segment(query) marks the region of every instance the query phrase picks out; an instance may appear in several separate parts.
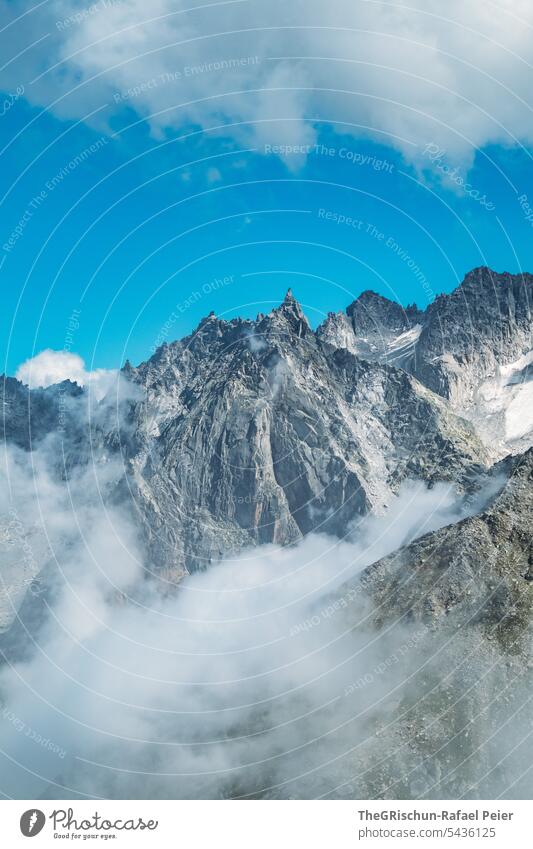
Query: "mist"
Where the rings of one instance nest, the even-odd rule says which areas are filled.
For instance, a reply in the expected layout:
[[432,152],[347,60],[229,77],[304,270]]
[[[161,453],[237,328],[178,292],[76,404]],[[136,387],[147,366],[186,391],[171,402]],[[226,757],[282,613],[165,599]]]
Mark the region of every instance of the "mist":
[[[20,549],[26,584],[16,586],[17,570],[1,569],[3,591],[12,602],[12,618],[36,580],[47,584],[43,621],[35,631],[27,631],[25,656],[5,663],[0,670],[0,790],[14,798],[167,798],[249,798],[394,797],[400,793],[442,795],[438,780],[417,763],[396,733],[402,705],[422,703],[448,668],[461,679],[461,659],[474,637],[444,629],[436,633],[420,622],[394,621],[379,630],[374,623],[374,606],[359,577],[367,566],[417,537],[478,512],[503,482],[494,480],[474,498],[460,497],[449,484],[405,483],[382,516],[370,515],[354,523],[343,541],[314,533],[292,547],[265,546],[246,551],[187,577],[175,588],[153,580],[130,504],[111,498],[123,473],[121,462],[103,453],[67,476],[57,473],[58,442],[52,438],[30,453],[6,445],[0,513],[9,517],[6,545]],[[512,749],[513,735],[503,747]]]

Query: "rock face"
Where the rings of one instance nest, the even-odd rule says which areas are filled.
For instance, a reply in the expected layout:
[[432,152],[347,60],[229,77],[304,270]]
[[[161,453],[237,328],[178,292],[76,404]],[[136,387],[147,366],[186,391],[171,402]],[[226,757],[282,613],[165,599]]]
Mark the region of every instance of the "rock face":
[[[64,423],[61,452],[71,466],[111,455],[121,457],[125,472],[114,496],[133,500],[150,557],[160,571],[176,580],[184,572],[204,568],[213,560],[251,545],[294,542],[313,530],[343,536],[356,517],[383,509],[405,478],[454,481],[460,490],[472,488],[476,476],[497,456],[495,431],[507,426],[515,397],[519,403],[513,422],[523,428],[521,409],[528,367],[530,276],[515,278],[477,268],[452,295],[441,296],[423,313],[413,305],[405,309],[372,292],[365,292],[342,314],[333,315],[314,333],[290,290],[280,307],[254,320],[221,321],[211,313],[188,338],[162,346],[149,360],[135,368],[128,363],[122,373],[130,392],[117,417],[109,400],[93,406],[90,418],[79,414],[80,388],[70,382],[30,392],[13,378],[4,379],[5,436],[27,450]],[[481,416],[478,396],[495,370],[504,382],[493,417]],[[515,443],[518,449],[528,447],[528,428]],[[484,447],[473,426],[457,413],[477,424],[489,447]]]
[[458,405],[470,400],[480,382],[495,375],[499,368],[517,360],[532,349],[532,317],[533,277],[529,275],[496,274],[489,269],[483,267],[474,270],[467,275],[460,287],[449,295],[441,295],[428,307],[421,334],[416,347],[417,362],[413,370],[427,386]]
[[17,379],[0,375],[0,402],[2,406],[2,426],[1,437],[6,440],[28,450],[45,436],[63,426],[72,431],[75,425],[72,415],[73,402],[84,392],[78,385],[67,380],[46,389],[30,390]]
[[329,313],[327,320],[317,329],[317,334],[322,340],[339,347],[343,347],[368,360],[392,363],[404,367],[413,354],[413,349],[422,328],[421,323],[424,314],[413,304],[405,308],[371,291],[365,291],[346,309],[346,313]]
[[522,452],[531,442],[533,414],[526,416],[533,400],[526,370],[533,359],[532,325],[533,277],[529,274],[497,274],[484,266],[471,271],[452,294],[438,296],[424,313],[411,306],[404,310],[397,304],[367,291],[347,308],[346,315],[331,315],[317,331],[318,335],[333,344],[380,362],[394,362],[414,375],[433,392],[447,399],[456,412],[474,423],[495,460],[511,451]]
[[505,476],[505,485],[502,491],[486,509],[479,514],[429,534],[369,567],[364,577],[366,588],[377,603],[378,621],[386,610],[388,615],[406,616],[433,629],[444,619],[453,615],[465,622],[473,622],[496,639],[511,653],[527,652],[533,598],[533,448],[525,453],[503,461],[494,471]]
[[[405,478],[453,481],[461,491],[474,489],[479,473],[489,467],[492,455],[460,412],[477,422],[471,408],[478,383],[494,371],[509,369],[501,414],[507,422],[506,401],[527,384],[528,356],[513,365],[529,346],[528,305],[532,278],[493,274],[486,269],[476,269],[452,295],[442,296],[423,313],[413,305],[405,309],[371,292],[365,292],[341,315],[333,315],[314,333],[290,290],[280,307],[254,321],[238,319],[227,322],[210,313],[189,337],[160,347],[150,359],[136,368],[127,363],[122,374],[127,397],[118,405],[113,397],[93,406],[89,420],[80,413],[86,394],[70,383],[30,392],[13,378],[4,379],[4,426],[7,439],[26,449],[55,434],[62,421],[64,433],[61,439],[62,476],[78,464],[105,463],[111,455],[123,463],[123,478],[114,488],[113,499],[133,502],[150,560],[161,574],[176,581],[184,572],[204,568],[213,560],[251,545],[293,542],[312,531],[344,536],[357,516],[383,509]],[[515,444],[527,447],[528,432]]]

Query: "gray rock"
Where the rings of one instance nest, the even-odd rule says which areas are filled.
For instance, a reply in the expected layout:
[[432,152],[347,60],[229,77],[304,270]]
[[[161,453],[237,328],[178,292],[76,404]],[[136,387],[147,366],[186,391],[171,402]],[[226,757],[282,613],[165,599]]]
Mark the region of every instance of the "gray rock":
[[[403,310],[399,305],[373,293],[364,292],[343,314],[331,314],[317,332],[320,337],[335,345],[372,360],[399,365],[414,375],[433,392],[447,399],[456,413],[472,422],[495,461],[510,452],[520,453],[533,443],[533,419],[528,419],[527,427],[516,427],[516,417],[531,407],[531,398],[521,391],[528,378],[529,361],[533,360],[532,317],[533,277],[528,274],[497,274],[484,266],[470,272],[459,287],[450,294],[440,295],[423,313],[413,305]],[[517,410],[509,422],[509,409]]]
[[452,480],[464,489],[487,463],[487,455],[470,425],[456,417],[443,401],[405,372],[385,364],[366,362],[348,352],[332,347],[311,330],[299,306],[290,292],[281,307],[256,322],[221,321],[211,314],[189,338],[160,349],[149,361],[127,372],[130,379],[141,385],[146,399],[133,411],[142,447],[128,458],[137,505],[144,517],[152,555],[161,567],[197,569],[226,553],[246,546],[271,542],[287,544],[314,530],[343,536],[352,520],[370,510],[382,510],[403,479],[413,476],[427,481]]
[[[358,582],[343,587],[340,595],[366,596],[377,639],[396,640],[396,647],[388,654],[383,650],[383,694],[375,680],[369,680],[367,699],[377,690],[380,698],[373,713],[373,734],[362,745],[353,764],[357,797],[412,798],[530,798],[530,753],[523,743],[530,733],[533,716],[531,701],[532,669],[530,656],[533,600],[533,449],[525,454],[503,462],[496,471],[509,476],[504,489],[481,514],[428,534],[369,567]],[[359,627],[348,609],[347,626]]]

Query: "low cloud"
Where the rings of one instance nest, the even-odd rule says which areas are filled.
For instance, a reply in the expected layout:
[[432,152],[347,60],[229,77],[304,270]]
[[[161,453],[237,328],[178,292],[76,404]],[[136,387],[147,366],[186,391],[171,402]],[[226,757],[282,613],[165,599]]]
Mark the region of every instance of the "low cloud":
[[[458,499],[448,485],[426,486],[416,482],[406,483],[383,517],[370,516],[355,525],[346,541],[313,534],[294,547],[263,546],[189,576],[170,594],[149,579],[150,564],[145,564],[131,508],[109,497],[123,471],[116,462],[95,463],[64,481],[53,470],[55,456],[47,444],[31,455],[7,450],[2,512],[14,509],[28,527],[37,525],[48,537],[53,554],[47,573],[52,586],[46,622],[35,635],[30,658],[0,671],[0,773],[3,791],[15,797],[69,797],[73,794],[120,798],[184,798],[252,796],[317,798],[323,795],[360,797],[378,795],[378,783],[410,769],[410,754],[393,735],[400,699],[417,701],[433,675],[442,676],[444,662],[436,639],[419,623],[393,622],[379,633],[372,627],[372,604],[357,587],[357,578],[365,566],[424,532],[463,517],[481,506]],[[448,639],[464,653],[468,637],[454,632]],[[388,728],[382,743],[376,737],[376,729]],[[424,778],[422,791],[430,786],[430,777]],[[31,737],[16,731],[32,728]]]

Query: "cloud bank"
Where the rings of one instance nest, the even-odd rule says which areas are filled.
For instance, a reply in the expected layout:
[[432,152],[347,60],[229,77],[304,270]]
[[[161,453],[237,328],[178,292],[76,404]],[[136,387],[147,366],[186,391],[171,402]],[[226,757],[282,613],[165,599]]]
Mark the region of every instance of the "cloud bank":
[[[422,623],[395,622],[378,632],[372,625],[374,609],[357,579],[364,567],[414,538],[479,509],[481,501],[464,505],[447,485],[406,484],[383,517],[370,516],[357,523],[346,541],[313,534],[292,548],[265,545],[188,577],[170,594],[150,579],[130,508],[110,497],[123,472],[119,464],[102,459],[62,480],[56,473],[57,453],[45,443],[30,456],[9,447],[5,459],[1,512],[14,511],[22,520],[16,534],[44,533],[52,552],[37,580],[49,584],[46,621],[35,631],[29,657],[0,669],[0,788],[14,797],[216,798],[253,796],[291,798],[396,796],[394,782],[407,772],[413,795],[430,790],[433,779],[414,764],[411,751],[396,733],[404,700],[422,704],[448,664],[453,669],[471,648],[465,632],[435,636]],[[438,781],[433,796],[440,798]]]

